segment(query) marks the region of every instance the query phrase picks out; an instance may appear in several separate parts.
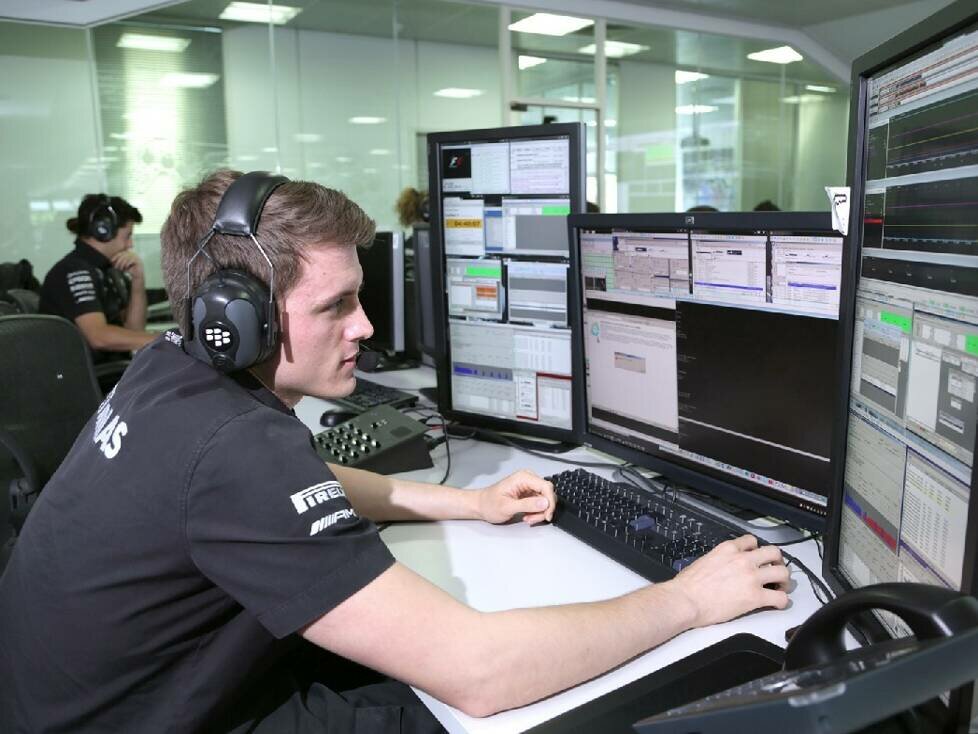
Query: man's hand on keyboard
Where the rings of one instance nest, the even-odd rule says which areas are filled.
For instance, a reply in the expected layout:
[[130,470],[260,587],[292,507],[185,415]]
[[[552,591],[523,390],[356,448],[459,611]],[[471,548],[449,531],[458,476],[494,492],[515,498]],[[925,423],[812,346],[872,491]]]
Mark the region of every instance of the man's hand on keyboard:
[[529,471],[524,470],[515,473],[481,491],[478,505],[481,518],[486,521],[495,524],[505,523],[522,514],[522,520],[530,525],[552,519],[556,504],[556,499],[552,483]]
[[[768,545],[758,547],[757,539],[749,534],[720,544],[686,568],[673,580],[667,583],[676,585],[695,607],[694,626],[700,627],[725,621],[762,607],[786,608],[789,600],[787,593],[790,575],[785,565],[779,547]],[[769,584],[777,588],[765,588]]]

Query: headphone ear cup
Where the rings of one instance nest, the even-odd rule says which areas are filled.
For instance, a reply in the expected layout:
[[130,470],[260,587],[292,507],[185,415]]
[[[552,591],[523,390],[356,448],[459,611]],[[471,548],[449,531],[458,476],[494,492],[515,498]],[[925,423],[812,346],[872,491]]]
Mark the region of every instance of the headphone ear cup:
[[187,340],[188,352],[223,372],[238,371],[264,361],[273,355],[278,346],[279,333],[275,307],[269,303],[268,290],[264,284],[246,272],[235,270],[224,270],[212,273],[192,296],[191,335]]

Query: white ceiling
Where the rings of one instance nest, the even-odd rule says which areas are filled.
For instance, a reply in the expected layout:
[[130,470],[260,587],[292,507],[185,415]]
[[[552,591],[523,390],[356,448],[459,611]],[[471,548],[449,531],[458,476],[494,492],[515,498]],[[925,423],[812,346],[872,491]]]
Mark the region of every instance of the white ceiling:
[[64,25],[89,26],[114,20],[173,4],[174,0],[0,0],[0,19],[7,19]]

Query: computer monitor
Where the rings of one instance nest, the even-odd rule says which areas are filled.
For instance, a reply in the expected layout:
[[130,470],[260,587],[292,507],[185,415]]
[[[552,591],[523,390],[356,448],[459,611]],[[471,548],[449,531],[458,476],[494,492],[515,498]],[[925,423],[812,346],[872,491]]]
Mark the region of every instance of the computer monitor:
[[[978,158],[978,10],[972,0],[953,4],[853,62],[848,172],[851,195],[851,246],[843,278],[852,297],[843,306],[843,359],[840,372],[848,387],[839,406],[847,430],[838,437],[840,467],[822,574],[837,592],[885,581],[919,581],[975,593],[975,550],[978,504],[974,502],[978,368]],[[866,616],[853,631],[871,640],[906,634],[906,626],[890,614]],[[971,692],[950,697],[949,712],[966,728],[970,716]]]
[[405,351],[405,307],[404,246],[402,233],[393,232],[377,232],[373,242],[368,248],[356,248],[364,275],[363,287],[360,294],[361,304],[374,329],[373,335],[367,342],[368,346],[392,357]]
[[650,469],[707,496],[707,504],[716,507],[717,499],[758,514],[776,516],[801,527],[823,527],[832,475],[832,429],[837,400],[838,305],[844,237],[832,227],[829,213],[754,212],[677,214],[583,215],[570,217],[575,271],[582,279],[583,370],[585,374],[585,443]]
[[580,385],[571,368],[577,351],[571,304],[575,279],[569,278],[570,253],[566,218],[585,209],[584,127],[580,122],[431,134],[428,139],[432,223],[430,240],[439,260],[441,280],[435,308],[442,332],[438,358],[439,409],[446,417],[470,425],[560,440],[575,440],[581,414]]

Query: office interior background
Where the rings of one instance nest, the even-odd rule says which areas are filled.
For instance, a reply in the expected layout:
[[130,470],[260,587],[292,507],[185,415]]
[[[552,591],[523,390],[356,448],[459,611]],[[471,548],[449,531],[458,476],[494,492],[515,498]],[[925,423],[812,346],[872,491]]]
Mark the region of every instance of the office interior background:
[[[844,184],[850,63],[859,54],[946,5],[949,0],[827,0],[786,3],[775,0],[692,0],[668,2],[538,1],[536,8],[454,0],[284,0],[250,20],[229,18],[229,0],[132,3],[150,9],[87,27],[60,25],[58,19],[0,20],[0,220],[0,262],[28,258],[40,278],[71,245],[64,224],[87,192],[105,191],[126,198],[145,215],[134,236],[151,287],[160,287],[159,232],[175,193],[216,167],[274,170],[343,190],[366,210],[382,230],[399,228],[393,202],[405,186],[427,189],[426,135],[431,132],[557,121],[585,121],[587,128],[588,198],[606,212],[680,211],[699,204],[739,212],[767,199],[786,210],[827,210],[824,186]],[[535,12],[569,15],[584,22],[564,35],[546,35],[533,25]],[[27,0],[2,0],[0,17],[30,17]],[[795,53],[765,61],[749,55],[787,46]]]

